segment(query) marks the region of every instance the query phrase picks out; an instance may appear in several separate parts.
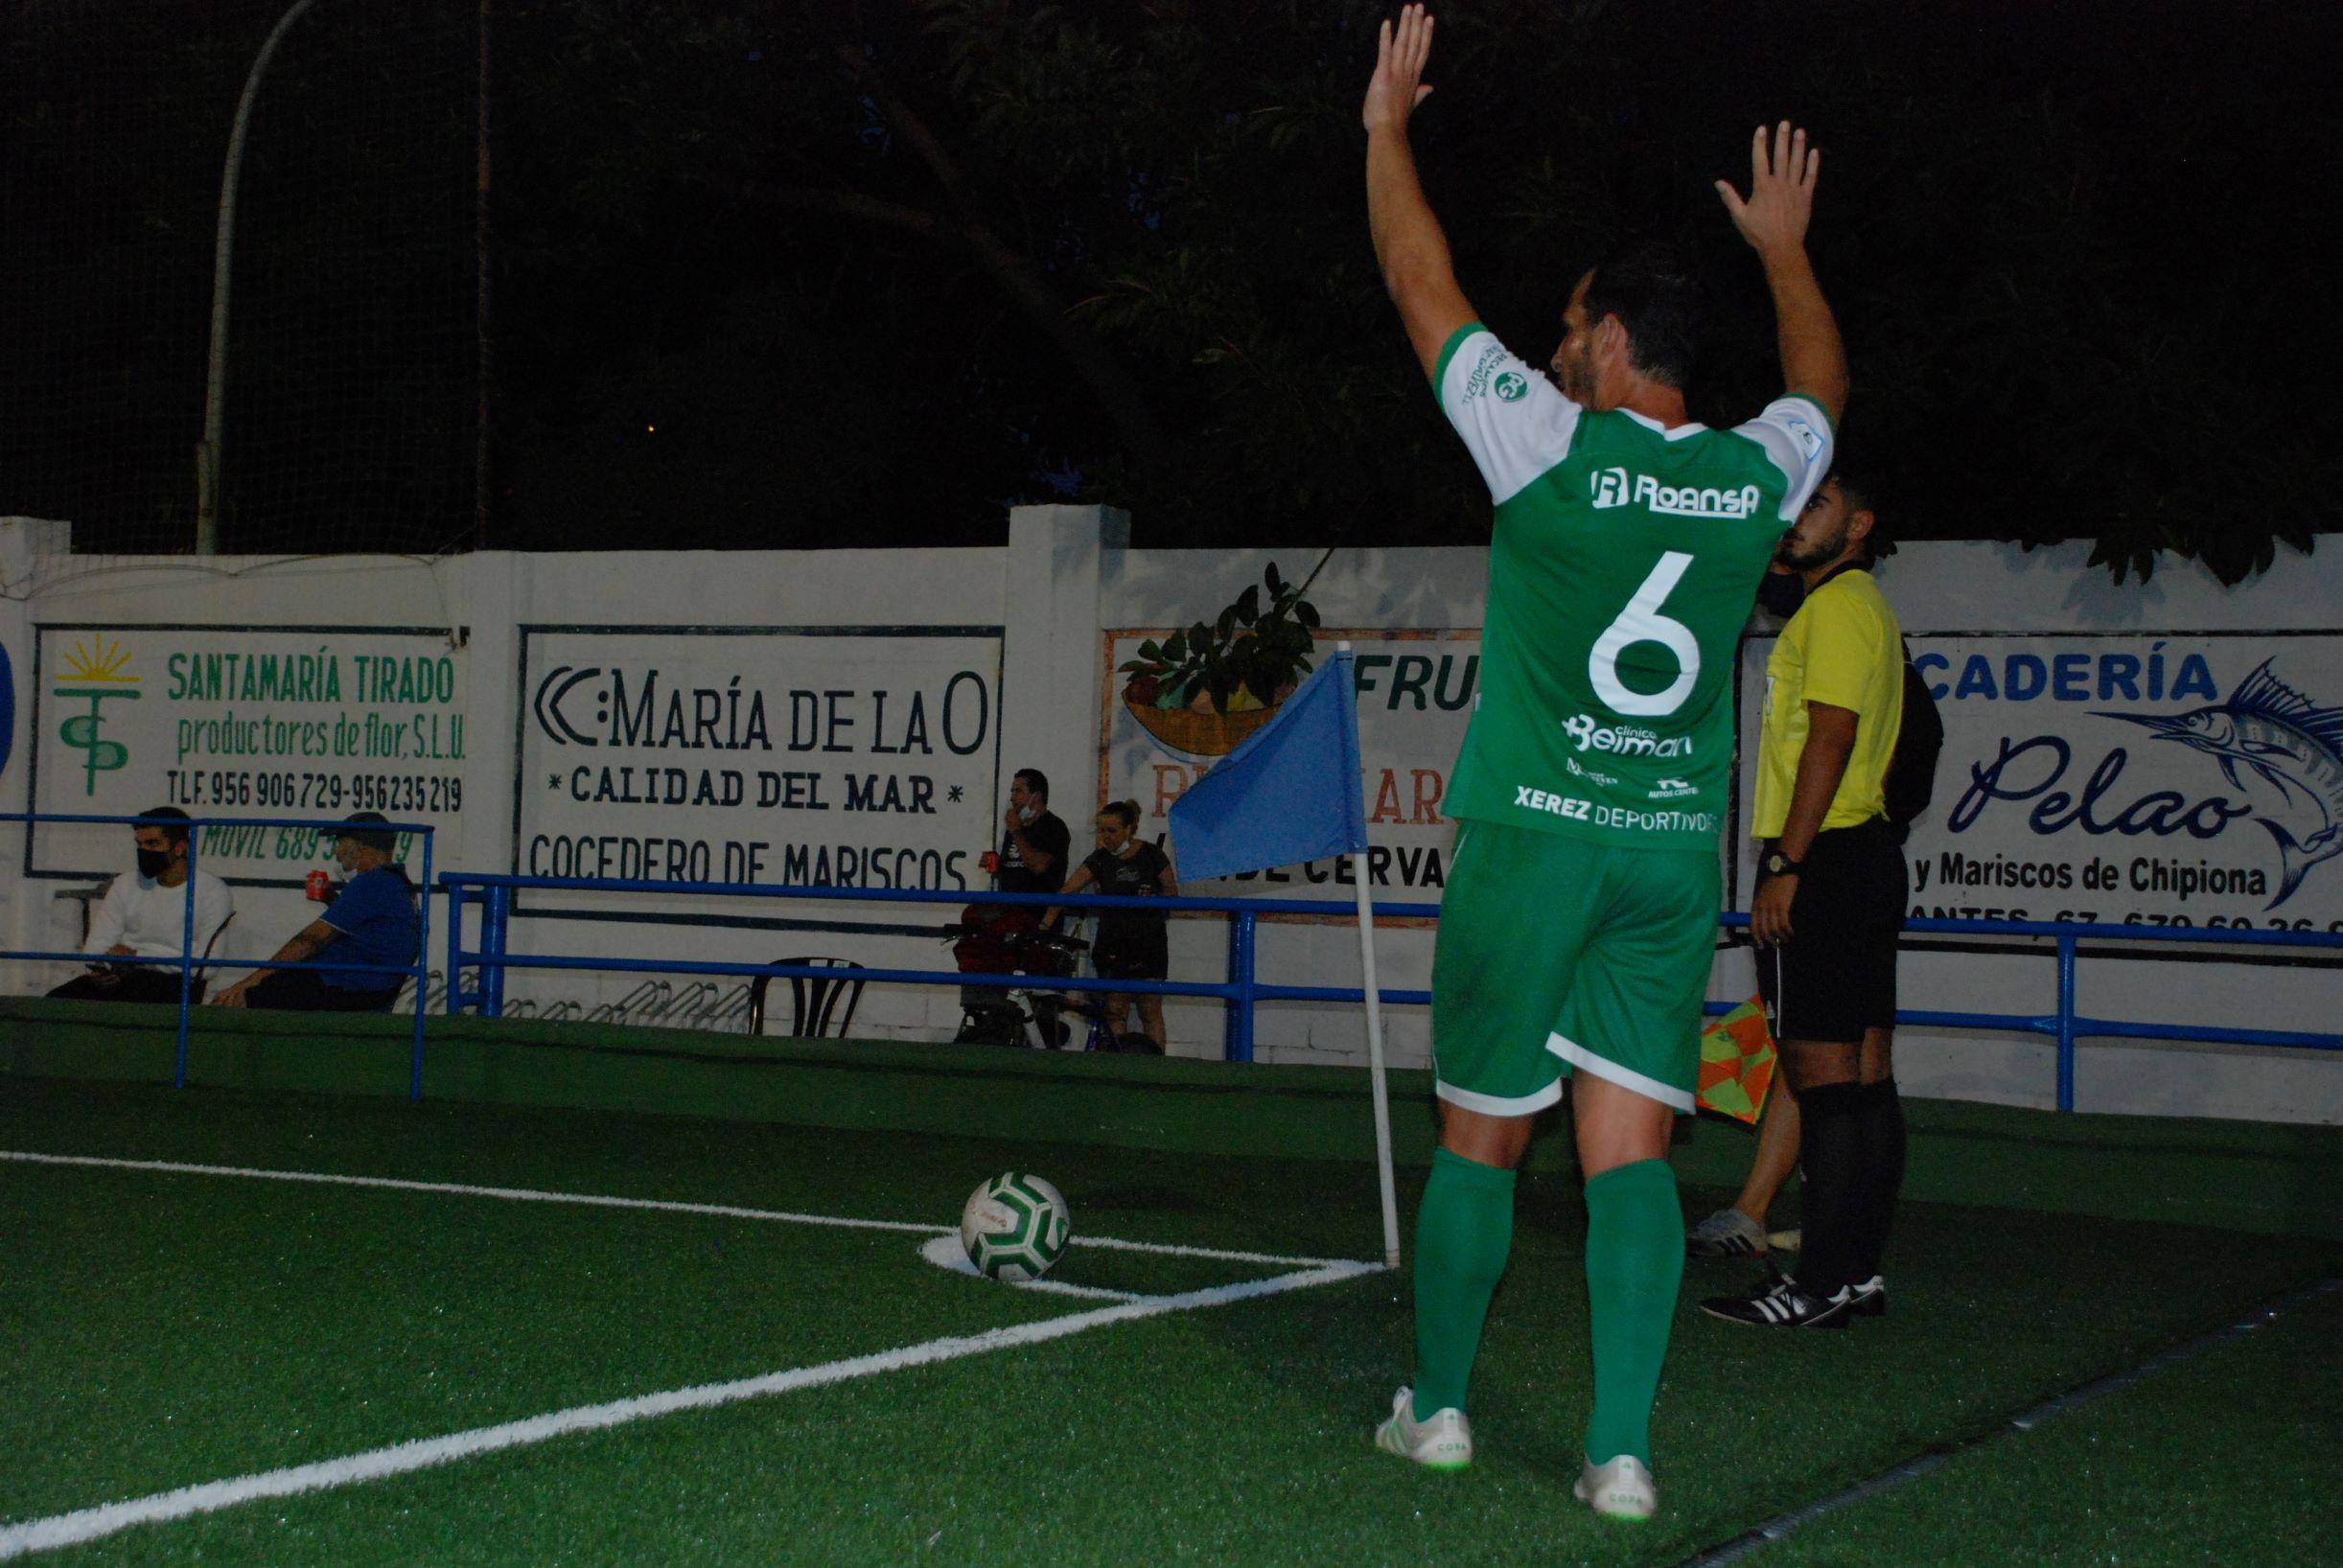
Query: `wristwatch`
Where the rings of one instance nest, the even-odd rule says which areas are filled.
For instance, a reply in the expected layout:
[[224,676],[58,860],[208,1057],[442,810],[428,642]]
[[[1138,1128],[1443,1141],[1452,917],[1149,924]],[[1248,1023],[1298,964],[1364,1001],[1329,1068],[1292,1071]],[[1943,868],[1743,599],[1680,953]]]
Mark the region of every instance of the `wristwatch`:
[[1789,859],[1776,848],[1766,853],[1761,862],[1761,868],[1769,876],[1796,875],[1802,871],[1802,863]]

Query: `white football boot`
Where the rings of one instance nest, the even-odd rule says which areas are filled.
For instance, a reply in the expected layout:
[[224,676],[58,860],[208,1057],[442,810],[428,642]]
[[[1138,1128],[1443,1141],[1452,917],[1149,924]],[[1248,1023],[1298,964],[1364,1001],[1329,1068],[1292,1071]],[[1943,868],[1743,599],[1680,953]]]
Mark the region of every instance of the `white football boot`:
[[1582,1463],[1582,1473],[1573,1489],[1574,1495],[1600,1515],[1629,1520],[1647,1520],[1657,1510],[1657,1487],[1650,1470],[1633,1455],[1620,1455],[1599,1466],[1589,1461]]
[[1403,1386],[1395,1395],[1391,1417],[1378,1427],[1374,1440],[1380,1450],[1405,1458],[1425,1467],[1439,1470],[1459,1470],[1469,1466],[1473,1457],[1473,1439],[1469,1421],[1460,1409],[1447,1406],[1421,1422],[1412,1417],[1412,1389]]

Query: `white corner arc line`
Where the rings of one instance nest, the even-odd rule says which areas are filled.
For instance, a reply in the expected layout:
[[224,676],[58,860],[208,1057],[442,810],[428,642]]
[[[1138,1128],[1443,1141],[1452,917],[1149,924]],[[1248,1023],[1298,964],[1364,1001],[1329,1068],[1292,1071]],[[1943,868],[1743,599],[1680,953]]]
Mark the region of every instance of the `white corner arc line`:
[[728,1382],[701,1385],[560,1411],[282,1469],[232,1478],[0,1527],[0,1560],[108,1536],[139,1525],[184,1519],[267,1498],[277,1498],[397,1476],[481,1455],[689,1410],[704,1409],[1062,1338],[1089,1329],[1175,1311],[1202,1309],[1381,1272],[1382,1264],[1341,1262],[1280,1276],[1124,1303],[966,1336],[950,1336],[894,1349]]
[[1078,1234],[1069,1237],[1069,1245],[1170,1256],[1292,1267],[1323,1268],[1347,1266],[1351,1260],[1129,1240],[1104,1236],[1090,1236]]
[[[8,1150],[0,1150],[0,1161],[57,1166],[70,1166],[336,1186],[524,1202],[684,1213],[756,1221],[932,1235],[957,1234],[956,1227],[834,1216],[736,1206],[332,1173]],[[1070,1238],[1071,1245],[1287,1267],[1319,1268],[1348,1266],[1347,1260],[1139,1241],[1077,1234]]]
[[[998,1281],[1011,1288],[1038,1293],[1120,1302],[1137,1302],[1154,1299],[1145,1293],[1071,1283],[1045,1278]],[[957,1234],[944,1234],[931,1238],[919,1249],[923,1261],[956,1275],[978,1280],[985,1278],[967,1256]]]

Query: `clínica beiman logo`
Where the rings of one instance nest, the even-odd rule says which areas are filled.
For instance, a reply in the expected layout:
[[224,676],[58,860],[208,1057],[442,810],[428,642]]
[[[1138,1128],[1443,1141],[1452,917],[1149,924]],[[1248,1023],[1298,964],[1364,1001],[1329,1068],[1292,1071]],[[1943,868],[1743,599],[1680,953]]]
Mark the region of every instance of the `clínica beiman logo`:
[[94,796],[99,773],[121,770],[128,760],[128,748],[122,743],[103,738],[106,701],[140,699],[140,677],[127,673],[132,657],[118,641],[79,642],[65,655],[59,682],[52,691],[62,703],[86,702],[85,711],[68,711],[57,733],[65,745],[84,752],[85,796]]

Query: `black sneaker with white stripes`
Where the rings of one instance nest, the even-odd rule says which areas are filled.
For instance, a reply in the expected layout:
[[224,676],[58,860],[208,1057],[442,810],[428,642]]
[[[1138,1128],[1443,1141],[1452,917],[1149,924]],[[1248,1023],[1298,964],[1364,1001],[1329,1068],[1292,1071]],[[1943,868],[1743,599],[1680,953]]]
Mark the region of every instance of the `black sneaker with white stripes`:
[[1826,1299],[1802,1292],[1793,1278],[1781,1275],[1748,1294],[1705,1299],[1700,1304],[1701,1311],[1724,1321],[1760,1326],[1818,1328],[1845,1328],[1855,1308],[1854,1287],[1844,1287]]
[[1876,1275],[1852,1286],[1853,1300],[1851,1305],[1852,1315],[1877,1317],[1885,1315],[1888,1309],[1888,1299],[1884,1276]]

